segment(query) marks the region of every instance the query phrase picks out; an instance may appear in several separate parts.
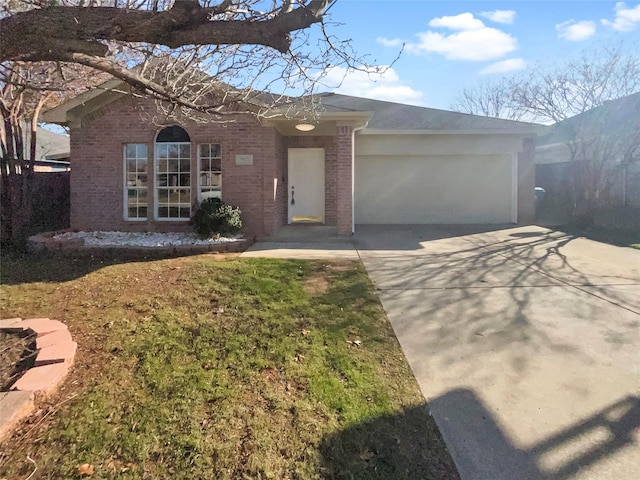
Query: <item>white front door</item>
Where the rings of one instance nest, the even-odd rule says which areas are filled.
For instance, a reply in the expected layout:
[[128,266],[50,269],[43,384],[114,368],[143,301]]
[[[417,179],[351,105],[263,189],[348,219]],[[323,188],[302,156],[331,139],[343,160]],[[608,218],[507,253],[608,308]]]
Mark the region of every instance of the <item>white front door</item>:
[[324,223],[325,209],[325,154],[323,148],[289,148],[288,153],[288,223],[307,222],[313,222]]

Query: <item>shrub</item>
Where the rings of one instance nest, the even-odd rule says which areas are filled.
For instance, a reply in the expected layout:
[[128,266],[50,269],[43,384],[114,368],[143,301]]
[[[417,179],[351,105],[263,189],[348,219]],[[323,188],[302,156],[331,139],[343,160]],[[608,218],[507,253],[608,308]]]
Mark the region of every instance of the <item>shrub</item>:
[[239,208],[226,204],[217,198],[208,198],[203,201],[196,207],[195,211],[190,220],[190,224],[194,229],[195,233],[202,238],[208,238],[216,234],[237,233],[242,227],[241,212]]

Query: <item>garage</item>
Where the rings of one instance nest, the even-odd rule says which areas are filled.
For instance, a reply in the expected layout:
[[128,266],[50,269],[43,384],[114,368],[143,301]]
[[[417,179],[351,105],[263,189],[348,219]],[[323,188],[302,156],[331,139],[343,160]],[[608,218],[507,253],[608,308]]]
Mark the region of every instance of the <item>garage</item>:
[[360,134],[356,141],[354,180],[354,212],[356,224],[500,224],[517,222],[517,152],[521,147],[521,139],[507,136],[489,135],[374,135]]

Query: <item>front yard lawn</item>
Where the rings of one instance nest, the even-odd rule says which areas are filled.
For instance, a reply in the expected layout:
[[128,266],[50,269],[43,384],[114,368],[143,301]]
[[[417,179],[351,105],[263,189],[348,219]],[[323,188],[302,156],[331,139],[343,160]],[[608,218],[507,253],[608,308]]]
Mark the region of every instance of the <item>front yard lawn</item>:
[[0,478],[25,478],[38,466],[34,478],[80,478],[78,466],[89,463],[93,468],[92,478],[242,479],[247,478],[302,479],[328,478],[449,479],[459,478],[371,285],[360,264],[353,262],[312,262],[252,259],[210,255],[130,263],[86,258],[36,257],[6,254],[2,256],[1,317],[27,317],[45,316],[65,321],[79,346],[75,367],[55,396],[39,405],[35,414],[0,447]]

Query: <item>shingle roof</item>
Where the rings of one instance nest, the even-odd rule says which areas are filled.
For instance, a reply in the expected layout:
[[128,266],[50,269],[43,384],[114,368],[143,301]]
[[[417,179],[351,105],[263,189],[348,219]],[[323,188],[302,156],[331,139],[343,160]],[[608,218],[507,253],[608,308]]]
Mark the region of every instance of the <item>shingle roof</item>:
[[405,130],[477,131],[487,130],[520,133],[524,130],[537,130],[541,126],[536,124],[474,115],[430,108],[409,105],[357,97],[333,93],[321,93],[317,98],[320,102],[324,111],[333,112],[374,112],[367,128],[372,129]]
[[547,127],[546,134],[540,133],[536,143],[540,146],[566,142],[568,133],[569,132],[595,128],[608,135],[618,134],[623,130],[637,130],[640,126],[640,91],[620,98],[608,101],[597,107]]

